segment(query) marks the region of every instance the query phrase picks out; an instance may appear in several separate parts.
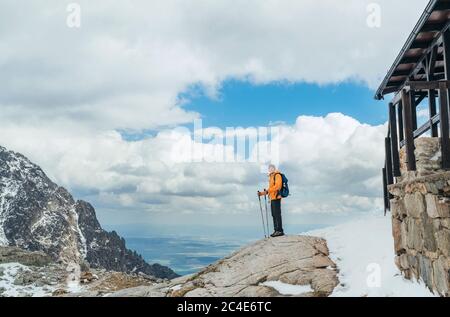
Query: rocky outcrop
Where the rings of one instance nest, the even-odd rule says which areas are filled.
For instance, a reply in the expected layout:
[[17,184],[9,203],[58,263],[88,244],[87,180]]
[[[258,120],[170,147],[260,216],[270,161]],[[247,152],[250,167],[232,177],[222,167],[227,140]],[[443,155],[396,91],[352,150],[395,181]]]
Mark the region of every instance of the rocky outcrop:
[[34,252],[28,251],[15,247],[0,247],[0,297],[38,297],[61,296],[77,296],[90,294],[92,296],[99,296],[124,289],[141,286],[151,286],[157,283],[162,283],[163,280],[141,273],[134,273],[114,272],[103,269],[90,269],[86,267],[82,270],[73,271],[68,266],[63,263],[56,263],[52,261],[50,257],[42,252]]
[[54,289],[60,284],[65,284],[67,272],[64,265],[53,262],[51,258],[43,252],[37,251],[31,252],[15,247],[0,247],[0,297],[15,297],[50,296]]
[[307,286],[312,290],[296,296],[329,296],[338,284],[336,265],[330,260],[326,241],[319,238],[303,236],[288,236],[280,238],[263,240],[250,245],[219,261],[209,266],[195,275],[183,277],[149,287],[142,287],[127,289],[113,293],[109,296],[125,297],[158,296],[181,297],[244,297],[282,296],[279,291],[265,282],[278,281],[286,284]]
[[450,172],[440,170],[440,143],[438,138],[420,138],[415,141],[416,148],[415,152],[417,160],[417,171],[411,172],[406,171],[404,149],[400,152],[402,161],[401,167],[402,177],[397,179],[397,183],[389,188],[390,192],[393,196],[391,203],[393,234],[395,243],[396,263],[406,278],[413,278],[422,280],[434,293],[449,297],[450,290]]
[[39,251],[31,252],[15,247],[0,247],[0,264],[9,263],[19,263],[23,265],[29,266],[36,266],[41,267],[49,264],[53,261],[48,255],[44,253]]
[[[0,247],[0,296],[28,296],[101,297],[105,296],[116,297],[251,297],[284,296],[318,297],[330,295],[338,284],[336,265],[330,260],[326,241],[319,238],[303,236],[288,236],[279,238],[262,240],[246,247],[192,275],[177,278],[170,280],[158,279],[142,273],[111,272],[104,269],[91,269],[86,267],[80,271],[72,270],[62,263],[55,263],[44,253],[27,251],[14,247]],[[301,291],[294,294],[287,294],[274,286],[273,282],[291,287],[300,286]]]
[[141,256],[126,248],[125,241],[114,232],[107,232],[102,229],[96,217],[94,208],[89,204],[83,201],[75,201],[68,191],[52,182],[45,174],[40,167],[32,163],[22,155],[0,147],[0,246],[16,246],[26,250],[35,251],[41,251],[48,255],[55,261],[83,264],[86,260],[93,268],[104,268],[109,270],[127,272],[139,272],[164,278],[173,278],[177,276],[171,269],[157,264],[150,265],[143,260]]
[[107,232],[102,229],[96,217],[94,208],[90,204],[80,200],[76,205],[76,212],[78,216],[80,230],[83,234],[86,245],[88,246],[85,259],[92,267],[101,268],[112,271],[125,272],[140,272],[162,278],[174,278],[178,276],[170,268],[157,264],[150,265],[137,253],[126,248],[125,240],[118,235],[115,231]]

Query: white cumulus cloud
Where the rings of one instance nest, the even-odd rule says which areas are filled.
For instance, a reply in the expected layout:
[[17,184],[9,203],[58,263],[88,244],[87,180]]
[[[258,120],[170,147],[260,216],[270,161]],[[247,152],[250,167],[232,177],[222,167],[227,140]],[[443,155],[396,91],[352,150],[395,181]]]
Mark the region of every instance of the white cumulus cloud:
[[[256,191],[267,186],[267,176],[261,173],[259,164],[246,162],[237,163],[223,162],[182,162],[171,154],[175,151],[188,159],[192,154],[192,149],[202,146],[207,156],[210,149],[221,145],[202,144],[196,143],[191,134],[180,134],[177,129],[161,131],[156,136],[133,142],[125,141],[118,132],[103,133],[93,137],[89,134],[78,134],[76,130],[53,128],[47,129],[22,127],[18,129],[13,125],[1,129],[0,142],[10,148],[23,153],[42,166],[55,181],[93,202],[102,210],[113,209],[128,210],[119,217],[132,221],[132,212],[165,213],[171,214],[188,213],[200,218],[206,214],[250,214],[257,208]],[[386,126],[372,126],[361,123],[352,118],[335,112],[325,117],[300,116],[294,125],[282,125],[278,136],[271,141],[279,144],[281,169],[289,177],[292,196],[285,200],[285,208],[288,213],[303,215],[320,214],[347,214],[381,210],[381,180],[380,167],[383,163],[383,152],[381,148],[386,131]]]
[[[306,82],[321,85],[353,80],[374,89],[390,65],[426,4],[427,0],[394,1],[382,0],[376,1],[381,7],[381,28],[369,28],[367,21],[369,0],[288,0],[208,1],[204,0],[130,1],[77,1],[81,6],[81,29],[71,29],[66,26],[66,2],[54,0],[43,0],[20,3],[10,0],[2,0],[0,6],[0,143],[24,154],[43,167],[54,180],[96,204],[100,211],[128,210],[114,215],[118,219],[139,219],[143,214],[166,213],[208,214],[215,213],[248,213],[255,208],[255,190],[266,185],[258,164],[184,163],[173,162],[174,155],[179,158],[190,155],[191,136],[167,130],[191,122],[202,114],[186,110],[179,94],[193,87],[201,87],[212,99],[217,95],[223,82],[230,79],[249,81],[255,84],[279,82]],[[380,174],[384,126],[368,126],[342,114],[331,114],[325,117],[299,117],[293,126],[280,125],[281,166],[291,180],[293,196],[286,201],[286,208],[293,213],[347,213],[380,208]],[[145,130],[156,131],[154,136],[132,142],[123,139],[117,131],[139,132]],[[231,151],[210,143],[206,148],[212,162],[218,150]]]

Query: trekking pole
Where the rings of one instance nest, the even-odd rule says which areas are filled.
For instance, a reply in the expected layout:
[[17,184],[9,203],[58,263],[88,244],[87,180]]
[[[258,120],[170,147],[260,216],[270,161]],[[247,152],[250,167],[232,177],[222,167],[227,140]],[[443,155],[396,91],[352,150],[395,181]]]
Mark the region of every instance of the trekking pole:
[[262,220],[263,229],[264,233],[264,237],[267,238],[266,231],[266,227],[264,221],[263,211],[262,207],[261,198],[258,193],[259,203],[260,205],[260,209]]
[[[267,233],[268,237],[270,234],[269,223],[268,212],[267,199],[267,195],[263,196],[265,197],[265,203],[266,219]],[[266,191],[265,189],[264,191]]]

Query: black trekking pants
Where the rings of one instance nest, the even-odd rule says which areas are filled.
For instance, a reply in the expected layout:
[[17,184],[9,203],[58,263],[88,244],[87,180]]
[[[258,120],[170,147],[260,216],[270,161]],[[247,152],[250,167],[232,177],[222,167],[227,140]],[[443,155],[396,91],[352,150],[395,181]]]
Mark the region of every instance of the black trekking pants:
[[271,203],[271,209],[273,220],[274,226],[274,230],[278,232],[284,232],[283,229],[282,225],[281,206],[281,199],[277,200],[272,200]]

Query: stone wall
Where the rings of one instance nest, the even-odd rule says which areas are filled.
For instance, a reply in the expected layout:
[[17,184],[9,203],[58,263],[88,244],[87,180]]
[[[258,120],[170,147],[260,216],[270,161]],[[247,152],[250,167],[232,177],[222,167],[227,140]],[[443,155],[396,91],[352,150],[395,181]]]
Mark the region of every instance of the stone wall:
[[449,278],[450,264],[450,172],[440,170],[440,151],[438,138],[420,138],[415,141],[416,148],[417,172],[406,172],[404,148],[400,153],[402,177],[397,178],[396,184],[389,187],[390,192],[393,196],[391,203],[392,220],[396,257],[396,264],[402,272],[406,278],[421,280],[436,294],[449,297],[450,282]]

